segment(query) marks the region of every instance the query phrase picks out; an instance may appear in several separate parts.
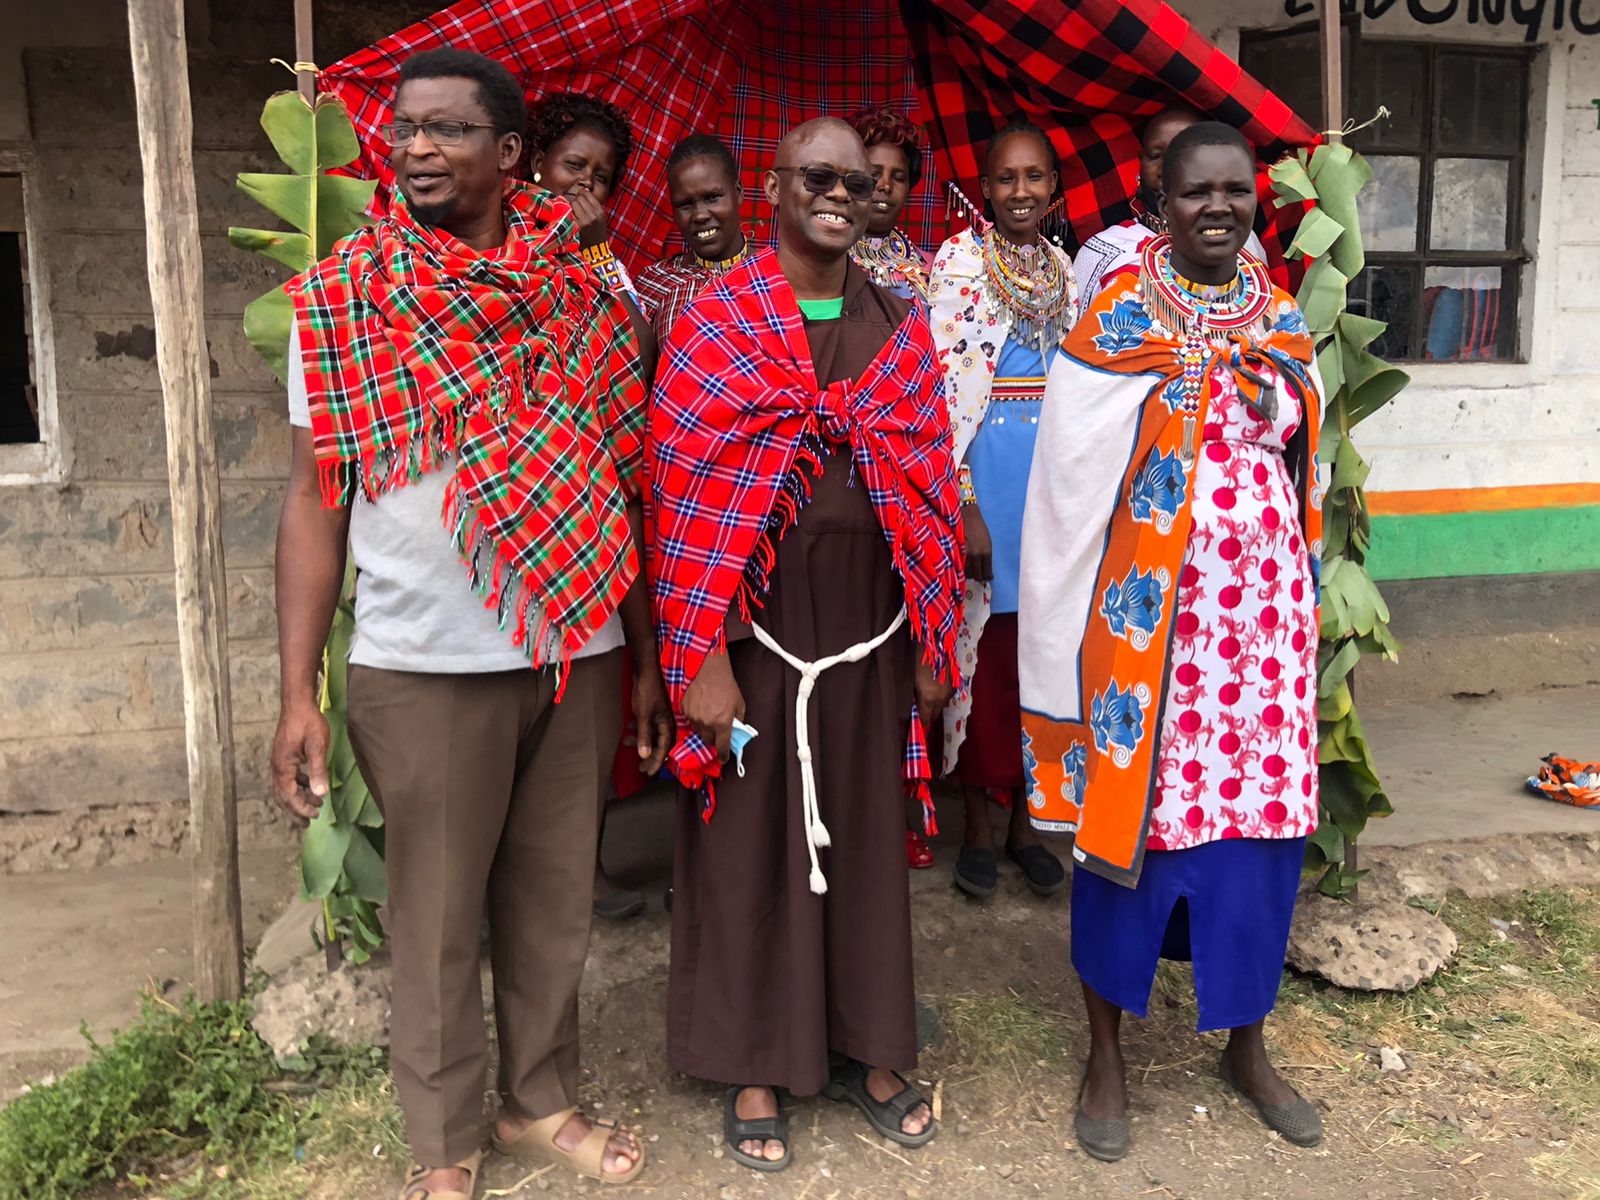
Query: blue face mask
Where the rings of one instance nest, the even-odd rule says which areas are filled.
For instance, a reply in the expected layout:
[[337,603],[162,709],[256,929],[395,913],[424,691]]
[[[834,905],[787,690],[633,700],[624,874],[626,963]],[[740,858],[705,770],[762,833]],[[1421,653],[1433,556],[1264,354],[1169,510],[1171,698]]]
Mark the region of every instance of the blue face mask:
[[747,744],[758,735],[758,731],[735,718],[732,724],[730,743],[731,752],[735,759],[739,776],[744,776],[744,766],[742,760],[742,753]]

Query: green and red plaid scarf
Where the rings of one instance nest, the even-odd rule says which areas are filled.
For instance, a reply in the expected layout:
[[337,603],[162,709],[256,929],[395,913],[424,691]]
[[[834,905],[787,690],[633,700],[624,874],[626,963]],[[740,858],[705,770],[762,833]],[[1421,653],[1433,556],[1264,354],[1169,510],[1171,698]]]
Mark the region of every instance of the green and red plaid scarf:
[[[505,626],[514,615],[514,643],[526,649],[534,666],[565,663],[612,615],[639,570],[624,507],[639,492],[646,388],[627,311],[598,285],[580,258],[575,225],[566,201],[524,184],[510,184],[504,202],[509,239],[501,249],[481,254],[438,229],[419,226],[398,197],[389,215],[341,241],[330,256],[289,285],[296,312],[323,503],[331,507],[376,497],[454,459],[443,516],[475,587]],[[541,616],[538,628],[529,630],[529,613]]]

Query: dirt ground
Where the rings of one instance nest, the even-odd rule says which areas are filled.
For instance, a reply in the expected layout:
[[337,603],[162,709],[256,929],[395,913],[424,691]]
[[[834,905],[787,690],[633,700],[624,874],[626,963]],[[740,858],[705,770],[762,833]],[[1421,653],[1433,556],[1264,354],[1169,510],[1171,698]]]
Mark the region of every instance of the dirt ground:
[[[975,904],[948,885],[961,817],[946,797],[936,868],[913,874],[918,990],[938,1025],[916,1076],[938,1100],[941,1135],[922,1151],[904,1151],[872,1135],[856,1111],[813,1098],[793,1103],[794,1166],[782,1175],[758,1176],[722,1155],[720,1089],[669,1072],[663,1050],[668,921],[659,904],[670,861],[671,813],[664,797],[649,795],[614,808],[607,837],[608,864],[623,881],[648,893],[651,911],[630,923],[598,926],[584,998],[585,1100],[593,1110],[640,1126],[652,1158],[648,1172],[618,1195],[788,1200],[900,1197],[927,1200],[1014,1196],[1241,1197],[1600,1198],[1600,1150],[1590,1114],[1600,1108],[1600,838],[1600,814],[1534,808],[1574,834],[1384,847],[1376,838],[1364,861],[1393,869],[1413,894],[1438,897],[1455,888],[1442,913],[1462,937],[1462,955],[1443,977],[1408,997],[1370,998],[1288,975],[1268,1039],[1293,1084],[1323,1107],[1328,1139],[1310,1153],[1280,1142],[1217,1078],[1218,1035],[1197,1036],[1186,970],[1164,966],[1148,1021],[1127,1023],[1135,1150],[1122,1164],[1097,1165],[1075,1147],[1071,1117],[1086,1034],[1067,949],[1067,898],[1036,899],[1008,866],[994,901]],[[0,879],[0,1100],[80,1059],[79,1019],[103,1032],[129,1016],[139,986],[188,978],[187,869],[174,861]],[[372,1145],[333,1161],[308,1162],[294,1194],[313,1200],[377,1200],[395,1195],[396,1155]],[[1457,829],[1472,828],[1461,807],[1540,805],[1517,795],[1512,763],[1470,797],[1439,779],[1391,773],[1397,809],[1433,802],[1457,808]],[[274,852],[245,860],[245,924],[254,936],[294,892],[292,856]],[[530,1179],[509,1162],[491,1158],[484,1173],[489,1196],[598,1195],[600,1189],[554,1170]],[[1378,1051],[1389,1046],[1404,1056],[1405,1072],[1381,1073]],[[1575,696],[1551,696],[1570,724]],[[1460,713],[1439,711],[1440,724],[1459,723]]]
[[[1075,1148],[1071,1115],[1086,1032],[1067,955],[1067,900],[1034,898],[1010,872],[993,902],[977,904],[948,887],[949,847],[940,847],[940,866],[914,875],[918,991],[938,1021],[916,1077],[938,1102],[942,1134],[922,1151],[904,1151],[873,1135],[854,1110],[819,1099],[797,1099],[791,1112],[795,1165],[782,1175],[758,1176],[722,1155],[720,1089],[669,1072],[663,1051],[669,920],[652,890],[650,912],[635,921],[598,927],[584,996],[585,1100],[593,1111],[636,1125],[647,1140],[651,1169],[624,1194],[727,1200],[836,1200],[869,1197],[951,1200],[968,1196],[1311,1197],[1354,1195],[1462,1200],[1600,1196],[1600,1161],[1581,1107],[1600,1087],[1600,894],[1585,889],[1540,893],[1542,903],[1567,903],[1564,942],[1524,932],[1536,924],[1523,899],[1447,901],[1444,914],[1463,936],[1463,953],[1448,977],[1410,998],[1372,998],[1289,976],[1268,1038],[1292,1083],[1324,1107],[1327,1141],[1309,1153],[1282,1143],[1217,1078],[1218,1035],[1197,1036],[1186,970],[1165,964],[1148,1020],[1126,1026],[1136,1148],[1122,1164],[1096,1164]],[[365,1153],[306,1165],[303,1195],[311,1200],[380,1200],[394,1195],[399,1162]],[[600,1189],[559,1172],[529,1175],[508,1161],[490,1158],[484,1175],[487,1196],[598,1195]],[[657,801],[625,805],[618,817],[651,825],[664,818]],[[1381,1046],[1397,1047],[1407,1059],[1407,1072],[1384,1076],[1376,1062]],[[1531,1063],[1529,1046],[1566,1028],[1550,1062]],[[1531,1012],[1551,1019],[1496,1035]]]

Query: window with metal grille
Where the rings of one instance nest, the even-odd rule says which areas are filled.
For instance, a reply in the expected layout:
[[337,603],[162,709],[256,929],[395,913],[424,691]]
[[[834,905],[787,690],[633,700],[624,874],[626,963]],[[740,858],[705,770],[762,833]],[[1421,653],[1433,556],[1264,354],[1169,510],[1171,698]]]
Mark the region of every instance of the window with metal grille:
[[22,180],[20,175],[0,174],[0,444],[38,443],[41,437],[31,330],[30,300]]
[[[1347,55],[1346,111],[1362,121],[1385,105],[1392,115],[1349,138],[1372,166],[1374,176],[1358,200],[1368,265],[1349,287],[1349,310],[1385,321],[1390,328],[1372,347],[1381,357],[1402,361],[1505,361],[1520,358],[1518,311],[1524,263],[1524,187],[1531,53],[1527,48],[1351,38],[1359,46]],[[1314,30],[1241,36],[1241,64],[1316,126],[1320,99],[1314,85],[1318,72]]]

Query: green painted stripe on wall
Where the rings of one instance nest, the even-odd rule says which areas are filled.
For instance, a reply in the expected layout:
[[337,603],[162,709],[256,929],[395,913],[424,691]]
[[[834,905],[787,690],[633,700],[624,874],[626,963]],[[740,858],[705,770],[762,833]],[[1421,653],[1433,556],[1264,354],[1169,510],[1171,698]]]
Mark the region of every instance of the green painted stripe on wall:
[[1486,575],[1557,573],[1600,570],[1600,504],[1564,508],[1524,509],[1443,514],[1385,515],[1372,517],[1372,545],[1366,565],[1374,579],[1412,579]]

